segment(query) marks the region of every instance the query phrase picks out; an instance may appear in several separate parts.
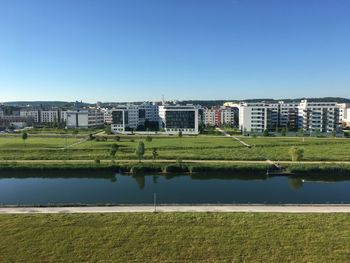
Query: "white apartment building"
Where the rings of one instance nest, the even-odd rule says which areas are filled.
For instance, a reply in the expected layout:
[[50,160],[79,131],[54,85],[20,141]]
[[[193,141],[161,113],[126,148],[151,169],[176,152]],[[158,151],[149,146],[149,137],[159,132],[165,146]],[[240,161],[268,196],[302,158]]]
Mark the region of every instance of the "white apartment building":
[[104,108],[102,108],[101,111],[104,115],[104,123],[107,124],[111,124],[112,122],[112,110]]
[[172,106],[168,105],[159,106],[159,127],[169,134],[178,134],[180,130],[184,134],[199,134],[198,128],[199,118],[198,112],[198,108],[192,105],[180,106],[181,105]]
[[350,108],[346,109],[345,112],[344,116],[345,116],[342,121],[342,126],[345,127],[350,127]]
[[334,130],[338,130],[339,124],[339,109],[336,102],[309,102],[306,100],[302,100],[299,105],[298,110],[298,126],[306,131],[310,131],[312,132],[316,131],[325,132],[333,132]]
[[52,123],[59,122],[60,118],[59,117],[59,113],[61,113],[57,110],[43,110],[39,111],[40,120],[38,120],[42,123]]
[[38,110],[31,110],[24,109],[20,110],[20,117],[25,117],[25,118],[29,117],[33,118],[34,123],[40,123],[40,116],[41,118],[40,114]]
[[66,124],[67,128],[73,128],[77,129],[82,128],[88,128],[103,127],[104,125],[104,114],[99,110],[93,109],[90,109],[86,110],[67,111],[67,119]]
[[127,128],[129,124],[128,119],[128,111],[127,107],[119,107],[117,108],[112,110],[112,114],[111,112],[112,118],[111,131],[114,133],[125,133]]
[[338,103],[337,106],[339,109],[339,123],[342,125],[345,121],[346,120],[350,117],[348,114],[348,110],[350,109],[350,103]]
[[217,110],[214,108],[209,108],[211,109],[206,108],[204,110],[203,108],[204,122],[205,125],[214,126],[218,125],[218,121]]
[[239,107],[239,126],[242,131],[246,131],[249,132],[254,131],[261,132],[265,129],[267,128],[267,110],[269,107],[269,105],[263,102],[258,102],[256,103],[241,103]]
[[67,121],[67,111],[65,110],[61,110],[60,113],[60,122],[64,123],[65,122]]
[[299,103],[292,102],[290,103],[285,103],[284,101],[280,101],[277,103],[255,102],[244,102],[240,104],[239,109],[239,126],[242,131],[252,132],[250,131],[263,132],[266,128],[270,131],[274,131],[278,128],[285,127],[292,129],[298,129],[298,109]]
[[139,107],[139,109],[143,109],[145,112],[145,119],[152,122],[158,122],[159,120],[159,108],[157,104],[153,103],[145,102],[146,103],[142,103]]
[[145,102],[140,105],[135,105],[131,104],[125,105],[120,105],[112,110],[111,111],[111,128],[112,132],[117,133],[123,133],[128,131],[135,130],[139,127],[145,126],[146,120],[158,124],[159,120],[159,114],[158,105],[153,103],[149,103]]

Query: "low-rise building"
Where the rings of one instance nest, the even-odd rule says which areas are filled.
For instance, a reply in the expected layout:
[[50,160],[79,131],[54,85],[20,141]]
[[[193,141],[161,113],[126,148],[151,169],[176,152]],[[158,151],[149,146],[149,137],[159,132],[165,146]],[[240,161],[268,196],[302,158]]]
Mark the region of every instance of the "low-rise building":
[[66,124],[67,128],[73,128],[77,129],[82,128],[96,128],[103,127],[104,125],[104,115],[100,110],[92,109],[87,109],[85,110],[67,111],[66,116],[67,114],[67,119]]
[[34,121],[32,117],[23,117],[16,115],[3,115],[0,119],[0,128],[3,129],[10,127],[10,126],[16,129],[20,129],[32,125]]

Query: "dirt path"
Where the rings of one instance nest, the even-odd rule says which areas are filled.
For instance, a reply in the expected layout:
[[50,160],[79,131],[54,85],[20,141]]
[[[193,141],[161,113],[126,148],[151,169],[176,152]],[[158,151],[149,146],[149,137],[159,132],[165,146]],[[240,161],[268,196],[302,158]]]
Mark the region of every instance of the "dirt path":
[[248,144],[237,137],[229,134],[227,133],[223,130],[219,128],[216,128],[216,130],[222,133],[223,133],[223,134],[225,137],[229,137],[234,139],[241,143],[243,145],[249,148],[251,148],[251,145]]
[[[190,159],[192,160],[184,160],[181,162],[186,163],[225,163],[230,164],[228,163],[255,164],[273,164],[274,162],[267,160],[196,160]],[[0,163],[32,163],[34,164],[47,163],[94,163],[94,160],[88,160],[83,160],[0,160]],[[350,161],[301,161],[297,162],[287,161],[279,161],[278,164],[350,164]],[[176,163],[178,160],[170,159],[162,159],[156,160],[149,159],[141,161],[144,163]],[[115,162],[118,163],[135,163],[139,161],[135,159],[130,160],[128,159],[119,159],[121,160],[116,159]],[[112,160],[104,159],[106,160],[99,160],[104,163],[108,163]]]

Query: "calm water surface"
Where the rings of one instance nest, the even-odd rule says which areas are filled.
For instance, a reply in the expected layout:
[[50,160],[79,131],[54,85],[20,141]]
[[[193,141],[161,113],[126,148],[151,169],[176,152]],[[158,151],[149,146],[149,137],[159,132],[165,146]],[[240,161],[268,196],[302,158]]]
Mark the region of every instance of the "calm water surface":
[[229,174],[223,175],[217,174],[175,175],[170,176],[158,175],[139,175],[135,176],[116,174],[112,172],[85,172],[69,173],[60,171],[52,172],[21,172],[0,174],[0,204],[44,205],[51,204],[149,204],[153,203],[154,192],[157,196],[157,203],[166,204],[184,204],[223,203],[227,204],[240,203],[266,203],[270,204],[287,203],[291,204],[306,203],[345,203],[350,204],[350,176],[346,177],[334,175],[330,176],[321,176],[275,177],[268,178],[264,175],[245,175]]

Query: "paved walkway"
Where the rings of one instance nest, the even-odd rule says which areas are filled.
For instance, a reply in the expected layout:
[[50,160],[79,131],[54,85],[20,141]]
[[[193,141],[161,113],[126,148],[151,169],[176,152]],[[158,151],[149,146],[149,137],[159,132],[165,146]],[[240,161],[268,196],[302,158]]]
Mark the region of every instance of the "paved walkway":
[[264,213],[268,212],[281,213],[350,213],[350,205],[172,205],[156,206],[156,208],[152,205],[142,205],[138,206],[109,206],[87,207],[0,207],[0,214],[20,214],[43,213],[107,213],[138,212],[161,212],[253,212]]

